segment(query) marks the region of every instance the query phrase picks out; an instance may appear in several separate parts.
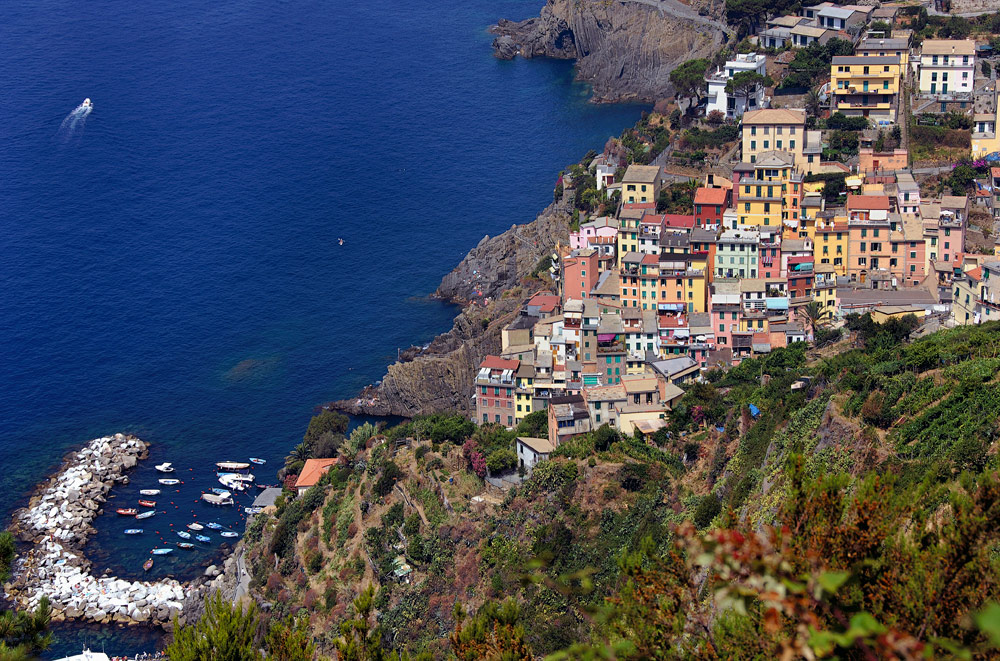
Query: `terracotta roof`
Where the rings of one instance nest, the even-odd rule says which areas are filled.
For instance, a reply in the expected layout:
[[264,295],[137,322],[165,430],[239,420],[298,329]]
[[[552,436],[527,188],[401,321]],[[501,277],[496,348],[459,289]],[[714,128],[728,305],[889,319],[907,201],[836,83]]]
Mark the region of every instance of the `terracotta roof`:
[[976,281],[981,281],[982,277],[982,267],[977,267],[965,273],[972,279]]
[[675,228],[693,228],[695,221],[694,215],[671,214],[667,214],[663,216],[665,226]]
[[699,204],[720,205],[725,204],[728,190],[721,188],[713,188],[699,187],[696,191],[694,199],[694,204]]
[[659,256],[651,254],[645,254],[641,260],[641,264],[646,264],[659,265]]
[[882,195],[861,195],[849,194],[847,197],[847,209],[882,210],[889,211],[889,200],[888,196]]
[[1000,167],[992,167],[990,168],[991,176],[994,177],[1000,177]]
[[545,292],[539,292],[535,294],[528,300],[527,305],[534,306],[539,306],[542,312],[552,312],[559,304],[561,299],[557,295]]
[[322,458],[320,459],[307,459],[295,483],[295,488],[309,487],[314,486],[325,473],[337,462],[337,458]]
[[512,359],[504,359],[494,355],[489,355],[480,363],[480,368],[485,368],[507,370],[505,369],[515,370],[518,368],[520,360]]
[[744,113],[743,118],[743,124],[804,124],[806,119],[806,113],[804,109],[761,109]]
[[655,203],[625,203],[623,208],[627,210],[634,209],[642,210],[643,209],[655,209]]

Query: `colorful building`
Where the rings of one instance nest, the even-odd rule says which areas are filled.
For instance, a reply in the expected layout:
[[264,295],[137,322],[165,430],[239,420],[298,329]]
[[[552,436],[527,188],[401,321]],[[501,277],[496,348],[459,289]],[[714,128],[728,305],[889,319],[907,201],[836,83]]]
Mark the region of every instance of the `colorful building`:
[[802,109],[764,109],[745,113],[742,120],[742,161],[751,163],[756,162],[760,154],[776,150],[790,153],[793,157],[793,162],[798,169],[803,170],[803,148],[806,143],[806,111]]
[[832,58],[830,90],[833,96],[831,103],[832,110],[850,116],[871,118],[879,124],[895,123],[899,104],[901,69],[900,58],[895,56],[878,57],[872,56],[836,56]]
[[516,386],[515,373],[519,369],[520,361],[504,359],[497,356],[487,356],[481,363],[475,380],[476,396],[476,420],[478,424],[491,423],[499,423],[509,428],[515,425],[515,401],[514,390]]
[[969,95],[969,101],[974,88],[975,74],[975,43],[972,39],[962,40],[929,39],[922,42],[920,57],[918,79],[919,93],[943,99],[950,95],[954,97],[960,94]]

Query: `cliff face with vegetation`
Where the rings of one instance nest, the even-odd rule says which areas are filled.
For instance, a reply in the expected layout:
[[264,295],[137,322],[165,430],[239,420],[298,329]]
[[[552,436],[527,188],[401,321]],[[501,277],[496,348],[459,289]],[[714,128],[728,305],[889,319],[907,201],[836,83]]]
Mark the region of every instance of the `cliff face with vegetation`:
[[724,25],[675,0],[631,0],[627,2],[598,0],[548,0],[538,17],[519,22],[502,20],[490,30],[497,35],[493,45],[497,58],[510,59],[519,54],[528,58],[541,56],[576,60],[578,77],[594,86],[594,100],[604,102],[633,100],[651,102],[669,95],[672,91],[668,75],[679,64],[689,59],[713,56],[726,34]]
[[562,205],[552,204],[531,223],[518,225],[495,237],[485,236],[443,280],[435,295],[451,302],[464,305],[451,330],[437,337],[425,348],[414,347],[404,352],[401,360],[389,366],[387,373],[379,385],[366,388],[358,397],[332,403],[332,407],[351,414],[412,416],[443,411],[468,411],[472,406],[474,368],[486,355],[499,353],[501,349],[501,329],[515,316],[525,300],[536,291],[546,288],[547,283],[532,276],[542,259],[552,252],[557,241],[567,242],[570,217]]

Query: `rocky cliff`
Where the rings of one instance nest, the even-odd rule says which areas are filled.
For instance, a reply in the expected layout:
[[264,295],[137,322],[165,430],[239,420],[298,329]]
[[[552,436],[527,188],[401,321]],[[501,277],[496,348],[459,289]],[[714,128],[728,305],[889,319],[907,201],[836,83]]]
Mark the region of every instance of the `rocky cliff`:
[[474,367],[487,355],[501,351],[501,329],[515,316],[527,297],[545,286],[538,281],[529,278],[541,259],[551,253],[557,241],[565,243],[568,237],[569,216],[562,206],[554,204],[543,211],[533,222],[510,229],[495,237],[486,236],[473,248],[456,268],[445,276],[435,295],[466,306],[456,318],[451,330],[437,337],[425,348],[412,348],[403,353],[402,360],[389,366],[387,373],[379,385],[366,388],[358,397],[331,403],[332,408],[356,415],[388,415],[411,416],[451,410],[467,411],[472,408]]
[[548,0],[538,17],[519,22],[502,20],[490,29],[497,36],[493,43],[496,56],[507,60],[519,55],[530,58],[541,56],[577,60],[578,77],[593,86],[595,101],[607,102],[632,100],[652,102],[673,93],[668,74],[679,64],[689,59],[711,56],[726,37],[726,26],[708,17],[703,17],[692,7],[675,0]]

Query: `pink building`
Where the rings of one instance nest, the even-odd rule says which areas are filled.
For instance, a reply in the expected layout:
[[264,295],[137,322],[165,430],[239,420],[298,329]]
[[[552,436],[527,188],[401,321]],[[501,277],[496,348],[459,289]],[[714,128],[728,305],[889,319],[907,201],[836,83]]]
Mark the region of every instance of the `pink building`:
[[586,248],[587,249],[574,250],[562,259],[563,269],[563,290],[564,300],[582,300],[588,297],[598,280],[599,270],[599,255],[597,250]]
[[596,238],[601,237],[609,239],[613,245],[617,236],[618,226],[618,221],[613,218],[603,217],[581,225],[578,231],[569,233],[569,243],[571,249],[581,249],[591,247],[591,243],[597,243]]

